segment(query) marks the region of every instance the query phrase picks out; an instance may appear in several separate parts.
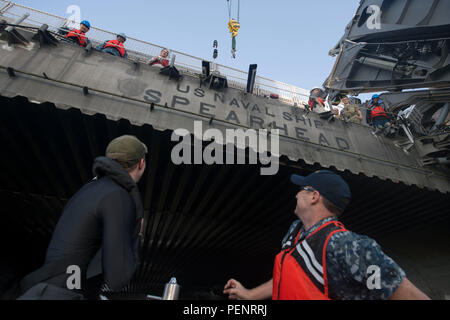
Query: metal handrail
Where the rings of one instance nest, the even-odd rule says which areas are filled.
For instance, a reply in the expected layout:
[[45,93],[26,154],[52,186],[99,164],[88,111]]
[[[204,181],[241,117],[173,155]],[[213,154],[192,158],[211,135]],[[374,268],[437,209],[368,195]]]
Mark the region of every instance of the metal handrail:
[[[0,0],[0,13],[4,16],[21,16],[25,13],[29,13],[30,17],[25,21],[39,26],[46,23],[51,31],[58,32],[62,26],[74,21],[49,13],[36,9],[9,1],[4,0]],[[309,96],[309,91],[285,83],[260,76],[256,76],[255,87],[254,94],[265,96],[269,93],[279,94],[281,102],[293,105],[306,102]],[[145,58],[156,56],[163,47],[159,45],[131,37],[127,37],[127,50],[138,60],[145,60]],[[245,90],[248,73],[244,71],[219,64],[213,63],[215,70],[229,79],[229,86],[239,90]],[[201,72],[201,63],[204,59],[174,50],[169,50],[171,54],[176,54],[176,66],[186,69],[188,73],[197,73]],[[95,27],[91,27],[88,36],[93,43],[101,43],[106,40],[109,40],[115,37],[115,33]]]

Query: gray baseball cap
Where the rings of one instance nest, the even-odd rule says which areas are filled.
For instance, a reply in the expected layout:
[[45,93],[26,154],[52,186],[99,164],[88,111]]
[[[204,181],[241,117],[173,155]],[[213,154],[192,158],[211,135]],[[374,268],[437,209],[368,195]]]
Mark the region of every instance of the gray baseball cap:
[[109,158],[113,159],[126,166],[130,167],[137,163],[140,159],[144,158],[148,151],[146,145],[134,136],[130,135],[124,135],[119,137],[112,140],[107,146],[105,155]]

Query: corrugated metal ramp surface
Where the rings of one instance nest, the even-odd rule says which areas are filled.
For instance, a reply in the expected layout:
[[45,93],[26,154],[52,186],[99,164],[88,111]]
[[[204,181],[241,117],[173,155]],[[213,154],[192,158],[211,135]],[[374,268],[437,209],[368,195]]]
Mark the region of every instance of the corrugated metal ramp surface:
[[[274,255],[279,250],[281,239],[294,218],[296,188],[289,183],[289,175],[293,173],[306,174],[319,168],[299,162],[294,163],[283,157],[279,173],[274,176],[260,176],[259,166],[241,165],[173,165],[170,159],[170,152],[174,142],[170,141],[171,131],[156,131],[150,125],[134,126],[125,120],[109,121],[102,115],[85,115],[76,109],[62,110],[49,103],[35,104],[22,97],[10,98],[0,97],[0,143],[3,152],[0,158],[1,241],[6,263],[16,278],[38,267],[42,263],[51,234],[66,202],[81,186],[92,178],[91,168],[93,159],[103,154],[107,144],[111,139],[122,134],[135,134],[149,146],[150,154],[147,170],[139,185],[144,201],[145,214],[147,218],[144,247],[144,261],[126,292],[162,294],[163,285],[174,275],[182,285],[185,296],[194,297],[196,291],[221,287],[229,277],[243,279],[248,287],[270,279]],[[349,229],[372,236],[376,239],[400,230],[414,230],[437,223],[449,224],[449,195],[349,173],[341,173],[349,183],[353,193],[353,201],[341,219]]]

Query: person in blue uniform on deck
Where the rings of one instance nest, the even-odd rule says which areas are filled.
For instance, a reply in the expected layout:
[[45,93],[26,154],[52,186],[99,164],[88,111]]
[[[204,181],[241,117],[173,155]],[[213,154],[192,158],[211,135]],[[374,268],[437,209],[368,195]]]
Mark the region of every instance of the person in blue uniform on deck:
[[116,40],[112,40],[106,41],[98,46],[97,47],[96,49],[109,54],[121,57],[125,59],[127,59],[128,55],[126,50],[124,44],[126,40],[127,39],[125,34],[124,33],[120,33],[119,35],[118,33]]
[[91,41],[87,38],[86,33],[90,30],[91,26],[89,22],[90,21],[84,20],[80,22],[80,28],[78,29],[72,29],[65,35],[65,39],[68,41],[74,42],[81,46],[82,47],[86,47],[90,42]]
[[372,126],[376,129],[381,129],[385,127],[389,120],[389,117],[386,111],[386,108],[379,95],[378,94],[374,94],[371,99],[369,109],[367,113],[368,117],[367,118],[367,122],[372,124]]

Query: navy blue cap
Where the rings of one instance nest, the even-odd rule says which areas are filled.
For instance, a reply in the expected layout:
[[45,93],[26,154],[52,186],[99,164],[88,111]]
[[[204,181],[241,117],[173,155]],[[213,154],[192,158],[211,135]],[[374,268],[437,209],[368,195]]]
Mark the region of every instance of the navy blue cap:
[[350,201],[351,197],[351,193],[350,189],[348,185],[343,178],[336,174],[328,170],[319,170],[305,177],[293,174],[291,177],[291,182],[299,186],[310,186],[316,190],[324,197],[332,203],[338,208],[343,211],[347,205]]

